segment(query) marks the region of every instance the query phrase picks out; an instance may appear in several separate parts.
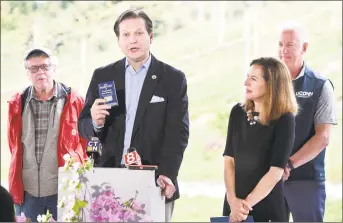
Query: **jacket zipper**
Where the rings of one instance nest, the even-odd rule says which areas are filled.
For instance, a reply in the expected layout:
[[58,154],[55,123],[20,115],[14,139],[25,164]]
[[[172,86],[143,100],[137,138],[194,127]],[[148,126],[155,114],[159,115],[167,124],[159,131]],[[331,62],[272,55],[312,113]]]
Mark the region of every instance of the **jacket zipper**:
[[40,197],[40,162],[36,164],[38,164],[38,197]]

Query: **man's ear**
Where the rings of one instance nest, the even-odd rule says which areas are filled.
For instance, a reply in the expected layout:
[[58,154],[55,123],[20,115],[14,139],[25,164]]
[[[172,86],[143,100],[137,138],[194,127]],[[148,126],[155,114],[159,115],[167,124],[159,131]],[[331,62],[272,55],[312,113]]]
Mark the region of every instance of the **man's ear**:
[[303,54],[307,52],[308,47],[308,43],[306,42],[304,42],[302,46],[302,50],[301,51]]

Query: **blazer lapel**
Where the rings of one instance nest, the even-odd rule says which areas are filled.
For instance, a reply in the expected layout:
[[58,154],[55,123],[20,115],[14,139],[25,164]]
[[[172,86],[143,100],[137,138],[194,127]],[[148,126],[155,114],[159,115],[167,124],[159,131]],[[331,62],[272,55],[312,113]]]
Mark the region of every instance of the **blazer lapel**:
[[124,115],[124,117],[126,112],[125,97],[125,58],[124,58],[114,67],[112,69],[108,75],[106,81],[111,80],[113,80],[115,84],[116,92],[118,100],[119,106],[120,107],[113,107],[111,108],[111,112],[113,117],[116,117],[120,115]]
[[[125,124],[126,111],[125,98],[125,59],[124,57],[117,65],[112,67],[112,69],[108,74],[106,81],[110,80],[114,80],[118,99],[119,106],[117,107],[112,107],[110,112],[110,116],[106,116],[106,122],[113,123],[115,119],[116,124],[111,126],[112,129],[113,127],[113,132],[117,132],[119,136],[119,141],[117,145],[123,145],[124,140]],[[117,158],[118,156],[119,163],[120,163],[123,151],[122,148],[117,148],[114,150],[114,154]],[[121,130],[119,131],[119,133],[117,129]]]
[[143,84],[139,100],[135,119],[132,134],[131,141],[131,143],[134,138],[142,119],[147,107],[149,104],[153,94],[153,92],[158,81],[161,75],[159,70],[158,69],[158,61],[151,53],[151,63],[147,74]]
[[125,108],[125,59],[126,58],[122,59],[118,65],[118,67],[113,70],[113,74],[110,74],[111,76],[113,75],[113,79],[115,83],[116,91],[119,105],[124,105],[123,107]]

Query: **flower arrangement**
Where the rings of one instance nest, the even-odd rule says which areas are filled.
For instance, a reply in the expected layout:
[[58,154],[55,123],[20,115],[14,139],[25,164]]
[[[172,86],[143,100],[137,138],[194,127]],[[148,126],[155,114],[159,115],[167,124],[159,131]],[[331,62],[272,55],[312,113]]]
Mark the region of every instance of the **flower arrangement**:
[[16,216],[16,222],[31,222],[31,219],[26,217],[24,213],[22,211],[20,216]]
[[64,154],[63,159],[65,160],[64,171],[72,174],[71,179],[65,178],[62,179],[62,183],[59,186],[59,190],[68,191],[72,192],[72,195],[68,196],[69,197],[64,196],[58,202],[57,207],[63,209],[62,217],[61,221],[72,222],[78,222],[83,220],[82,212],[83,214],[83,208],[89,203],[84,199],[80,199],[80,193],[82,189],[82,180],[84,175],[86,171],[90,171],[93,166],[92,160],[88,159],[82,164],[76,162],[71,158],[69,154]]
[[[88,206],[88,203],[86,199],[87,186],[86,185],[88,180],[85,176],[85,173],[92,170],[93,166],[92,160],[88,159],[82,164],[73,160],[68,153],[62,157],[65,160],[64,171],[70,174],[68,178],[66,177],[61,180],[62,182],[59,186],[59,191],[69,192],[70,196],[63,196],[58,202],[57,208],[58,207],[62,217],[60,220],[66,222],[81,222],[85,220],[85,208],[87,207],[88,213],[91,220],[97,222],[129,222],[127,221],[143,222],[152,221],[146,213],[144,204],[139,204],[136,200],[138,192],[137,190],[136,195],[132,198],[123,202],[120,197],[116,196],[113,189],[109,186],[103,187],[95,185],[91,187],[100,193],[93,193],[92,203]],[[37,220],[39,222],[55,222],[48,210],[45,215],[38,215]],[[31,222],[31,219],[25,217],[24,213],[21,213],[21,215],[16,217],[16,222]]]
[[[59,190],[67,190],[73,193],[67,198],[64,196],[58,203],[57,207],[63,208],[64,210],[62,217],[62,220],[68,222],[75,222],[82,221],[81,210],[87,205],[87,201],[80,199],[79,194],[82,188],[82,184],[81,179],[85,172],[90,170],[94,166],[89,158],[82,166],[79,162],[76,162],[71,158],[69,154],[66,154],[62,157],[65,161],[64,168],[65,172],[73,173],[71,179],[64,178],[59,186]],[[46,214],[40,215],[37,216],[37,222],[56,222],[53,218],[51,212],[50,214],[48,209]],[[32,222],[30,218],[26,218],[25,214],[22,212],[20,216],[16,216],[16,222]]]
[[[47,209],[47,213],[42,215],[38,215],[37,218],[37,222],[56,222],[53,218],[51,213]],[[16,216],[16,222],[32,222],[30,218],[27,218],[23,212],[22,211],[20,216]]]
[[136,197],[138,193],[136,190],[136,194],[135,198],[132,198],[127,201],[123,202],[120,201],[120,197],[117,197],[114,192],[112,188],[107,188],[105,191],[101,192],[99,196],[92,202],[91,206],[90,217],[92,221],[101,222],[146,222],[151,220],[147,215],[144,209],[145,205],[144,204],[140,204],[136,201]]

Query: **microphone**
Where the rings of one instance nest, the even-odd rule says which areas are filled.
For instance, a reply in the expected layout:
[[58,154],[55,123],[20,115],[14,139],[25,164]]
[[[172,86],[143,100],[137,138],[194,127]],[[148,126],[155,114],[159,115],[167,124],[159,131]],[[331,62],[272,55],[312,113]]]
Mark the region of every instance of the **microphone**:
[[141,159],[138,153],[134,147],[130,147],[127,152],[128,153],[124,155],[124,162],[126,166],[131,165],[141,165]]
[[100,157],[101,155],[102,150],[102,146],[99,139],[96,137],[92,137],[90,141],[88,141],[86,151],[88,157],[90,157],[94,165],[94,161]]
[[140,156],[134,147],[130,147],[128,150],[127,154],[124,155],[124,159],[125,165],[128,169],[135,170],[156,170],[159,168],[155,165],[142,165],[141,158]]

